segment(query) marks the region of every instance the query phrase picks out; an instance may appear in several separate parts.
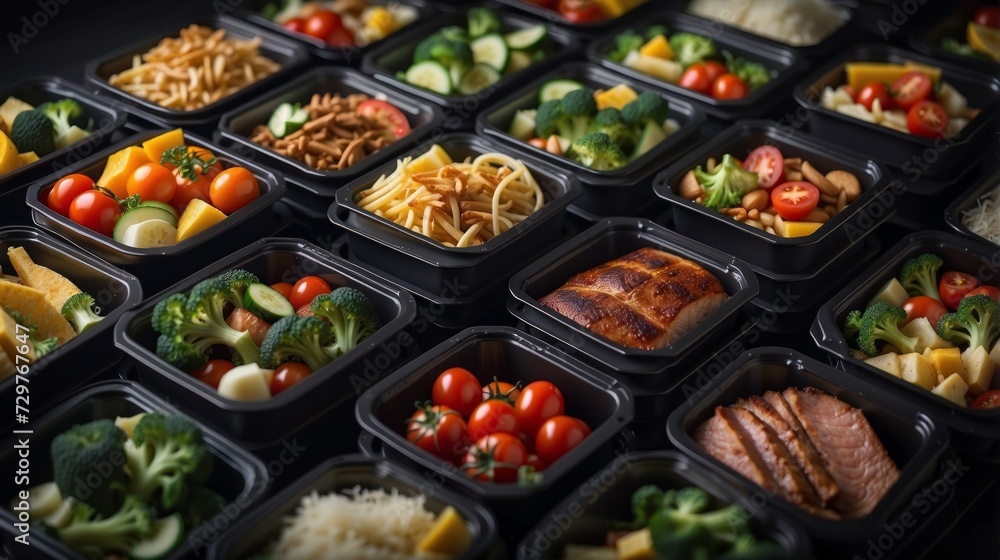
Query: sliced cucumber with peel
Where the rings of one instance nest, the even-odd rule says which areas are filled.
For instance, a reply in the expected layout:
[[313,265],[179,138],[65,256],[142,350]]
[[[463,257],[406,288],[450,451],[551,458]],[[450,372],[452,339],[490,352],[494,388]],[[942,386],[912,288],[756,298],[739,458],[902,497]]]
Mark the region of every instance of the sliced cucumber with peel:
[[405,73],[406,82],[412,85],[443,95],[450,95],[453,89],[452,84],[452,79],[447,68],[435,61],[424,61],[411,66]]
[[532,109],[526,110],[518,110],[515,114],[512,120],[509,131],[511,135],[521,140],[527,141],[535,136],[536,118],[536,110]]
[[473,59],[476,65],[485,64],[490,66],[502,74],[508,66],[510,54],[507,44],[501,35],[493,33],[481,37],[471,42],[470,47],[473,53]]
[[511,74],[525,69],[532,65],[534,61],[531,55],[526,52],[520,51],[510,51],[510,57],[506,71],[507,74]]
[[286,102],[279,105],[272,114],[268,122],[268,127],[275,137],[282,138],[300,129],[309,119],[309,112],[298,103],[294,105]]
[[128,246],[142,249],[172,246],[176,244],[177,227],[162,219],[150,219],[132,225],[127,228],[122,236],[121,243]]
[[568,92],[585,88],[585,85],[577,81],[566,79],[560,79],[547,82],[539,89],[539,99],[541,103],[553,100],[561,100]]
[[548,32],[545,25],[536,25],[506,34],[503,38],[510,49],[516,51],[523,51],[532,50],[541,46],[548,36]]
[[273,323],[282,318],[294,314],[295,310],[291,303],[278,291],[262,283],[252,283],[247,289],[244,296],[244,307],[249,311],[269,323]]
[[144,201],[139,204],[138,207],[158,208],[168,212],[176,219],[178,218],[178,214],[176,210],[169,204],[157,201]]
[[152,530],[146,538],[135,544],[129,553],[130,557],[135,560],[154,560],[162,558],[174,551],[184,538],[184,523],[180,513],[176,513],[157,520],[153,524]]
[[487,64],[476,64],[462,76],[458,89],[460,94],[467,95],[474,94],[500,81],[502,77],[500,73],[491,65]]
[[129,228],[142,222],[153,220],[161,220],[176,228],[178,221],[176,214],[160,207],[145,205],[141,205],[125,212],[116,223],[114,228],[112,237],[116,241],[124,243],[126,232]]

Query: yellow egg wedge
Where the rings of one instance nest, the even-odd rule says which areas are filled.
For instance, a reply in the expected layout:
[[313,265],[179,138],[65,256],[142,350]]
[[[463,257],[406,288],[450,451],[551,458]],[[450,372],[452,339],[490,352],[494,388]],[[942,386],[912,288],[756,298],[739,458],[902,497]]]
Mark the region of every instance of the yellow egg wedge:
[[465,519],[453,507],[448,506],[440,514],[427,534],[421,539],[416,548],[416,553],[429,553],[446,555],[456,558],[462,555],[468,548],[471,543],[471,536],[466,525]]
[[178,221],[176,237],[176,242],[179,243],[202,232],[203,231],[217,224],[226,218],[225,214],[213,206],[199,199],[193,199],[184,210]]
[[405,171],[409,174],[413,174],[432,171],[435,171],[454,162],[447,152],[439,144],[434,144],[427,152],[411,160],[409,164],[405,167]]

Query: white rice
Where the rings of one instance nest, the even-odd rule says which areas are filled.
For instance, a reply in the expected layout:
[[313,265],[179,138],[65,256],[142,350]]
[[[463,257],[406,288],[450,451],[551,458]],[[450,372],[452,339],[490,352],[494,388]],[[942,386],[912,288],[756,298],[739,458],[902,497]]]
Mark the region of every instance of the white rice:
[[805,46],[817,44],[844,24],[840,14],[827,0],[693,0],[688,9],[693,14],[747,30],[753,33],[794,46]]

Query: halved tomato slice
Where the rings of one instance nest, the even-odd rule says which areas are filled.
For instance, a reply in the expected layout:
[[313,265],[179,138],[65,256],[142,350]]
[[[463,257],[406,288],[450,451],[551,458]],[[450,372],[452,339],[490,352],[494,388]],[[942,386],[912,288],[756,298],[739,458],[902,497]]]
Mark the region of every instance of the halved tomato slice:
[[410,133],[411,129],[410,125],[404,113],[391,104],[385,101],[375,99],[371,99],[358,104],[357,113],[366,118],[382,123],[391,130],[397,138],[401,138]]
[[771,201],[777,212],[783,219],[793,221],[800,221],[810,214],[819,202],[820,196],[818,188],[811,183],[804,181],[794,181],[782,184],[771,191]]
[[758,188],[770,189],[785,182],[784,157],[780,151],[775,146],[759,146],[751,152],[743,163],[743,168],[748,171],[755,172],[758,177]]

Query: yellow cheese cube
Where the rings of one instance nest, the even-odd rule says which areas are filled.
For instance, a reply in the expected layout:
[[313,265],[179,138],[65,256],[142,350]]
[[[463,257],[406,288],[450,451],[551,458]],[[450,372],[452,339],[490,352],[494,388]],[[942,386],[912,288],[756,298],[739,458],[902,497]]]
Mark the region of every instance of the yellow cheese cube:
[[961,351],[956,347],[951,348],[945,348],[929,350],[929,359],[937,371],[946,378],[954,373],[958,373],[964,377],[965,373],[965,368],[961,356]]
[[438,144],[434,144],[427,152],[411,160],[405,168],[406,173],[413,174],[432,171],[436,171],[452,163],[452,159],[443,147]]
[[901,355],[899,359],[900,363],[901,378],[909,382],[928,390],[934,389],[937,379],[936,371],[932,363],[926,359],[923,355],[916,353]]
[[845,68],[847,79],[847,85],[859,93],[866,85],[876,82],[881,82],[891,86],[896,79],[908,72],[915,70],[924,71],[934,83],[940,82],[942,69],[910,62],[905,64],[862,62],[847,64]]
[[783,226],[783,236],[787,238],[802,237],[809,236],[819,229],[824,224],[816,222],[806,222],[784,221]]
[[184,210],[178,221],[176,237],[176,242],[179,243],[202,232],[203,231],[217,224],[226,218],[225,214],[213,206],[199,199],[193,199]]
[[652,543],[651,533],[649,528],[645,528],[625,535],[616,541],[616,546],[619,560],[655,560],[655,554]]
[[453,507],[447,506],[435,521],[433,526],[417,545],[416,549],[417,553],[428,553],[446,555],[453,558],[457,558],[463,555],[471,543],[471,536],[466,525],[465,520]]
[[621,110],[624,106],[638,98],[638,94],[626,84],[620,84],[610,89],[595,94],[595,99],[599,111],[608,108],[615,108]]
[[970,352],[964,353],[963,367],[963,371],[959,372],[962,376],[963,380],[967,383],[969,390],[973,396],[977,396],[985,392],[990,389],[996,366],[983,346],[978,346]]
[[33,163],[39,159],[37,155],[34,151],[32,151],[19,154],[19,159],[22,166],[27,164]]
[[163,153],[171,148],[185,145],[183,130],[179,128],[161,134],[143,142],[143,147],[149,160],[154,163],[160,163]]
[[643,55],[669,60],[674,59],[674,53],[669,43],[664,35],[659,34],[640,47],[639,52]]

